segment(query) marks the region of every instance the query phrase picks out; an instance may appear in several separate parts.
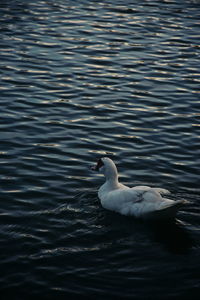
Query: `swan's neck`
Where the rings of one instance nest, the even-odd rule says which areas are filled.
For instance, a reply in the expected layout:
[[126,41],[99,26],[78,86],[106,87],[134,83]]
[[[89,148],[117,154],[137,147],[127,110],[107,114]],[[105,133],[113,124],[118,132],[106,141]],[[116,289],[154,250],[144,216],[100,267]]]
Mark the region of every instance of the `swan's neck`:
[[106,168],[105,172],[106,182],[107,183],[113,186],[117,186],[118,184],[118,174],[116,166],[114,164]]

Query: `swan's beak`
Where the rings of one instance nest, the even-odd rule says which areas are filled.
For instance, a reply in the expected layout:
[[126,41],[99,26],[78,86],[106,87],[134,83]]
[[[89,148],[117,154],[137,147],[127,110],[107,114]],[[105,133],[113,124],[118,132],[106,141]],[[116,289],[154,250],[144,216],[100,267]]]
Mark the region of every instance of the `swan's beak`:
[[97,170],[96,166],[92,166],[89,168],[93,171],[97,171]]
[[98,160],[96,165],[91,167],[91,170],[95,171],[99,171],[100,168],[104,165],[101,159]]

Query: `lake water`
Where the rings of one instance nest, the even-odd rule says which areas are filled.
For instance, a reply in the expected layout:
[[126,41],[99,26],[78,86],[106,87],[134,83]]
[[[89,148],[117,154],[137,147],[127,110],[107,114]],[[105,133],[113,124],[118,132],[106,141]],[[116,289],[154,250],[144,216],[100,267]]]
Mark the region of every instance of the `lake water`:
[[[0,128],[1,132],[0,159],[1,167],[0,250],[1,272],[0,283],[1,299],[27,299],[31,297],[43,299],[180,299],[198,299],[197,293],[200,289],[199,275],[200,221],[199,214],[200,188],[199,184],[200,150],[200,1],[185,0],[101,1],[38,0],[32,1],[2,0],[0,6]],[[138,184],[167,188],[171,191],[173,200],[186,199],[190,202],[180,211],[174,223],[147,223],[106,211],[101,206],[97,196],[97,190],[104,180],[101,174],[92,173],[89,167],[101,156],[109,156],[115,161],[119,169],[121,182],[130,186]]]

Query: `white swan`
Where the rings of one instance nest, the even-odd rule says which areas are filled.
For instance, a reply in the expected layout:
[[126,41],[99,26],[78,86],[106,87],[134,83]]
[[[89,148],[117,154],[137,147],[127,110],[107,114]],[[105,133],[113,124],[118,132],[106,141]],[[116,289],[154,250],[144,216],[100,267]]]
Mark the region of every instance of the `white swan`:
[[123,215],[139,217],[146,218],[174,218],[179,208],[188,201],[182,200],[175,201],[162,197],[161,194],[167,194],[171,193],[168,190],[159,188],[153,188],[146,186],[138,186],[130,188],[118,182],[118,174],[117,169],[114,163],[110,158],[105,157],[98,160],[97,165],[90,169],[97,171],[102,170],[106,178],[106,182],[101,186],[98,192],[98,196],[100,199],[102,206],[106,209],[114,211],[119,213]]

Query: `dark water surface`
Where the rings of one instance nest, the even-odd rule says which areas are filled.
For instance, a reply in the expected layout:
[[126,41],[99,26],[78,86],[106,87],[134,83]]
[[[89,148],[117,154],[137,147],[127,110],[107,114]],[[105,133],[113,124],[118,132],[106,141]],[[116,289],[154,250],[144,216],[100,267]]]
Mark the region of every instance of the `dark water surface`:
[[[39,0],[31,1],[3,0],[0,5],[0,125],[1,201],[0,254],[1,268],[0,285],[1,299],[26,299],[40,297],[44,299],[71,299],[78,296],[83,299],[179,299],[197,299],[200,288],[199,273],[200,222],[199,215],[200,188],[199,183],[200,153],[200,2],[190,0],[97,1]],[[100,175],[92,174],[88,167],[99,157],[109,155],[118,165],[122,182],[130,186],[140,184],[171,189],[173,199],[186,199],[191,202],[178,214],[178,220],[172,224],[148,224],[104,210],[97,199],[97,190],[104,180]]]

